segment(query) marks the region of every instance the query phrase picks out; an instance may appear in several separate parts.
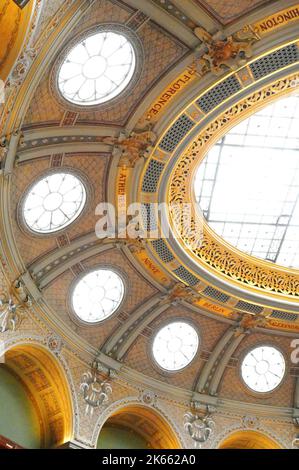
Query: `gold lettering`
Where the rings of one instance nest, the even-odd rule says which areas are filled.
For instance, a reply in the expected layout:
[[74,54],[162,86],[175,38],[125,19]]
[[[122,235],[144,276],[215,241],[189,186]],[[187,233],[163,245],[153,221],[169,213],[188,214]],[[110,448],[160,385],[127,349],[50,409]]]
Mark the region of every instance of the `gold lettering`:
[[298,18],[299,16],[299,8],[297,7],[291,9],[278,11],[276,15],[266,18],[262,22],[254,24],[254,30],[261,33],[265,33],[277,27],[279,27],[285,24]]

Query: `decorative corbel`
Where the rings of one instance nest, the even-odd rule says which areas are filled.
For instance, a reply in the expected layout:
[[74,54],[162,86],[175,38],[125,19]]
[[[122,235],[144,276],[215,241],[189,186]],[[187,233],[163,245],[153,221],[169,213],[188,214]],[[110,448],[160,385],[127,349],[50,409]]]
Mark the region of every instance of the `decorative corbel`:
[[[102,365],[99,361],[95,360],[92,365],[92,369],[84,373],[81,380],[80,389],[84,400],[86,404],[85,410],[85,414],[91,417],[93,414],[95,409],[103,407],[109,403],[109,398],[112,392],[112,387],[107,378],[115,378],[117,374],[115,370],[109,369]],[[101,375],[105,377],[103,379]]]
[[32,306],[32,299],[26,291],[21,281],[17,279],[12,285],[9,291],[5,292],[0,295],[0,332],[3,333],[9,330],[15,331],[17,329],[21,322],[22,317],[25,311]]
[[246,313],[248,314],[242,314],[241,318],[237,324],[235,328],[235,336],[238,336],[242,334],[250,334],[252,330],[258,327],[265,327],[267,324],[267,320],[265,316],[259,314],[257,315]]
[[215,423],[211,416],[212,413],[216,411],[216,407],[209,405],[205,405],[199,402],[195,401],[190,404],[191,411],[187,412],[184,416],[184,428],[192,439],[193,439],[195,448],[201,448],[204,443],[207,442],[213,433],[215,425]]
[[174,286],[169,292],[169,293],[168,297],[172,304],[176,304],[181,300],[183,300],[190,303],[194,303],[200,297],[199,293],[190,287],[180,282],[179,282],[174,285]]
[[103,142],[114,146],[113,151],[113,155],[119,158],[118,167],[133,168],[140,159],[147,158],[150,153],[157,138],[157,135],[149,128],[147,129],[132,131],[131,133],[121,132],[118,138],[108,137],[104,138]]

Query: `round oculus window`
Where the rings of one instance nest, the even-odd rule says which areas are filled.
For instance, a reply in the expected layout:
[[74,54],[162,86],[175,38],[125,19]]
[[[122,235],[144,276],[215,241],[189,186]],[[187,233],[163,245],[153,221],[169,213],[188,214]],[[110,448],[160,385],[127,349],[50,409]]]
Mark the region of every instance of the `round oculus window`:
[[85,275],[79,280],[74,289],[72,295],[72,301],[73,309],[76,314],[83,322],[94,323],[102,321],[111,316],[119,306],[124,296],[124,285],[120,276],[114,271],[107,269],[97,269]]
[[128,85],[133,77],[136,66],[136,55],[132,44],[124,35],[117,32],[107,31],[102,31],[90,35],[82,40],[71,49],[65,58],[58,72],[58,86],[61,93],[65,99],[74,104],[90,106],[104,103],[118,96]]
[[247,386],[252,390],[256,392],[265,393],[273,391],[281,382],[285,373],[285,361],[283,356],[280,351],[273,347],[269,346],[260,346],[251,350],[245,357],[242,362],[241,369],[242,377]]
[[33,185],[29,190],[25,198],[23,206],[23,215],[25,223],[32,231],[43,234],[53,233],[66,227],[74,221],[79,216],[83,209],[86,201],[86,190],[84,185],[80,179],[71,173],[61,172],[52,173],[42,178]]
[[177,371],[187,366],[192,360],[196,354],[199,344],[199,339],[196,330],[188,323],[177,321],[164,326],[156,335],[153,342],[153,355],[155,360],[160,367],[166,370],[173,371]]

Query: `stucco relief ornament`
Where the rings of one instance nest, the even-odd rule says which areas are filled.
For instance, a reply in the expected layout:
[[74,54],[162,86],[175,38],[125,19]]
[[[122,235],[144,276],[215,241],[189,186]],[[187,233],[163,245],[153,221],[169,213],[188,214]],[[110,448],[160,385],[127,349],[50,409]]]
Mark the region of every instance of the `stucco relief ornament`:
[[254,329],[259,327],[262,328],[267,326],[267,319],[265,316],[258,314],[255,315],[251,314],[242,314],[242,316],[235,329],[235,336],[239,336],[241,334],[248,334]]
[[114,145],[113,155],[119,157],[119,162],[118,166],[123,167],[134,167],[137,161],[141,158],[146,158],[150,153],[157,138],[156,134],[152,130],[144,130],[134,131],[129,134],[121,133],[118,138],[109,137],[103,138],[103,142]]
[[53,353],[57,354],[61,351],[62,345],[63,344],[61,338],[56,335],[53,334],[49,334],[46,338],[46,343],[48,347]]
[[19,325],[21,321],[22,316],[26,309],[32,306],[32,302],[30,297],[27,294],[23,286],[20,281],[16,281],[12,287],[10,293],[4,293],[0,295],[0,332],[3,333],[9,330],[15,331]]
[[299,433],[298,436],[297,434],[292,442],[292,448],[295,449],[299,449]]
[[6,137],[2,137],[0,141],[0,162],[4,160],[8,152],[8,143]]
[[30,47],[24,51],[20,56],[7,82],[7,86],[8,88],[21,85],[21,84],[37,54],[37,50]]
[[234,70],[246,63],[249,58],[253,56],[252,45],[260,38],[249,25],[241,31],[233,34],[227,37],[220,31],[213,35],[209,33],[201,27],[197,27],[194,29],[194,33],[202,42],[196,52],[196,63],[199,73],[204,74],[210,72],[216,75],[220,75],[229,70]]
[[253,428],[257,428],[259,425],[259,419],[255,416],[248,415],[244,416],[242,421],[243,423],[243,427],[246,428],[252,429]]
[[[211,417],[211,413],[212,409],[208,405],[205,413],[198,412],[192,413],[191,411],[186,413],[184,416],[185,421],[184,424],[184,428],[188,433],[193,440],[195,448],[199,448],[211,437],[215,425],[214,421]],[[196,405],[194,408],[196,409]]]
[[149,405],[154,405],[156,400],[156,395],[153,391],[149,390],[144,390],[141,395],[141,400],[144,404]]
[[86,402],[85,414],[92,416],[95,408],[97,408],[108,403],[109,401],[109,396],[112,392],[112,388],[110,384],[106,381],[101,381],[97,376],[97,375],[89,371],[84,373],[82,377],[82,381],[80,385],[80,391],[82,392],[84,401]]
[[193,303],[197,301],[200,297],[200,295],[195,290],[190,287],[186,286],[182,283],[176,283],[169,293],[169,300],[174,304],[178,303],[181,300],[191,303]]

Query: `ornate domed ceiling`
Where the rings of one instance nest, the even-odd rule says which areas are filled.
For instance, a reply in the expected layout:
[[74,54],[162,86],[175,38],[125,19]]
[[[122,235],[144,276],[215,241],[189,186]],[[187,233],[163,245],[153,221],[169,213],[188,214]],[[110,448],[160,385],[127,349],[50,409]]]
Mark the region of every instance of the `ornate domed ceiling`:
[[[297,5],[290,1],[214,1],[110,0],[72,2],[73,1],[32,1],[31,25],[23,49],[5,84],[5,99],[1,107],[1,149],[0,218],[1,284],[5,293],[24,309],[0,318],[0,327],[8,345],[19,335],[25,341],[38,341],[48,330],[43,342],[56,353],[59,345],[66,350],[64,364],[75,359],[106,376],[120,378],[119,399],[125,387],[148,388],[182,402],[199,401],[212,406],[235,407],[236,402],[286,408],[279,414],[288,420],[296,408],[293,399],[298,370],[289,360],[292,349],[290,342],[299,332],[298,209],[298,69],[299,49]],[[268,347],[257,358],[255,364],[250,352],[258,347]],[[79,365],[74,366],[74,387],[79,387]],[[272,373],[279,374],[277,380],[270,380]],[[95,444],[95,430],[89,440]]]

